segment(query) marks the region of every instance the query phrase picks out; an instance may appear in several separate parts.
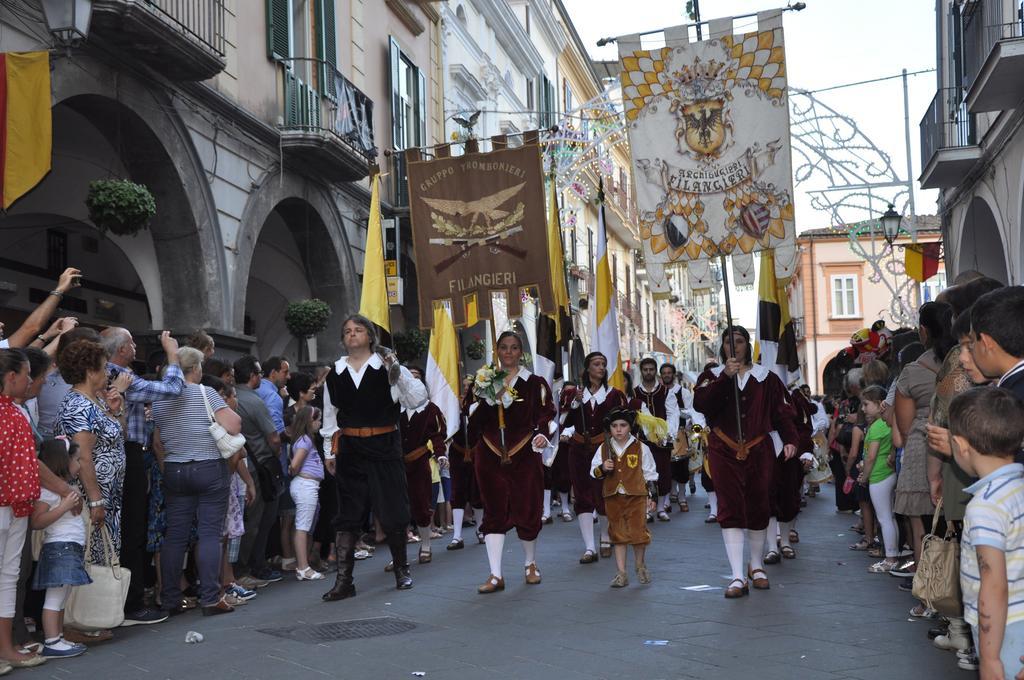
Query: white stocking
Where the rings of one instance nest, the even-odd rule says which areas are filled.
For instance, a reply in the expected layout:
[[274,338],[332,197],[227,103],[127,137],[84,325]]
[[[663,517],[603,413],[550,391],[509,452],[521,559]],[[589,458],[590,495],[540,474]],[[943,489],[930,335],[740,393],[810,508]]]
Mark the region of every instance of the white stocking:
[[430,552],[431,548],[431,537],[432,529],[429,525],[424,527],[418,527],[419,535],[421,540],[419,546],[419,552]]
[[585,549],[596,553],[594,530],[594,517],[592,513],[586,512],[581,514],[577,517],[582,537],[585,545]]
[[611,544],[608,528],[608,524],[607,519],[601,526],[601,541],[606,544]]
[[709,492],[708,496],[710,507],[710,514],[717,517],[718,511],[717,492]]
[[565,514],[570,512],[569,496],[569,492],[560,492],[559,496],[561,503],[561,513]]
[[670,501],[670,496],[666,495],[659,498],[659,511],[664,511],[668,508]]
[[505,539],[505,534],[486,534],[484,538],[485,544],[491,575],[497,578],[501,578],[502,574],[502,556]]
[[551,500],[552,494],[551,490],[544,490],[543,502],[542,509],[542,517],[546,518],[550,516],[551,512]]
[[535,564],[536,548],[536,539],[529,541],[522,540],[521,542],[524,550],[525,558],[524,566],[528,566],[531,564]]
[[767,541],[766,551],[770,551],[775,550],[775,541],[777,536],[778,536],[780,524],[775,516],[771,516],[767,529],[766,541]]
[[753,530],[747,529],[747,537],[750,544],[750,552],[751,556],[750,565],[752,570],[763,569],[764,565],[763,560],[765,548],[765,541],[767,534],[767,529],[757,530]]
[[746,580],[743,556],[744,552],[745,534],[744,529],[732,528],[723,528],[722,534],[731,571],[731,575],[733,579]]
[[780,536],[781,546],[787,547],[791,547],[790,538],[790,530],[792,529],[794,522],[779,522]]
[[453,508],[452,512],[453,514],[453,540],[462,540],[463,524],[465,512],[464,508],[458,508],[460,509]]

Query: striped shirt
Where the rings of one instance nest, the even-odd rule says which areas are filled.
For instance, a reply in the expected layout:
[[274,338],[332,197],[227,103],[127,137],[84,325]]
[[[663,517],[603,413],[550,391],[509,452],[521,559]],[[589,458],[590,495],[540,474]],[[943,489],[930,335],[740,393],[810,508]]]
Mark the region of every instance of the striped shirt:
[[211,422],[204,403],[201,390],[205,390],[211,408],[214,412],[227,407],[222,397],[210,387],[187,383],[178,397],[153,403],[152,411],[154,420],[166,453],[164,462],[175,463],[221,459],[221,454],[209,431]]
[[960,576],[965,611],[964,618],[971,625],[978,626],[978,602],[981,583],[976,550],[981,545],[1001,550],[1005,554],[1007,577],[1009,583],[1007,624],[1024,623],[1024,465],[1014,463],[1002,466],[963,490],[973,496],[966,508],[962,541]]

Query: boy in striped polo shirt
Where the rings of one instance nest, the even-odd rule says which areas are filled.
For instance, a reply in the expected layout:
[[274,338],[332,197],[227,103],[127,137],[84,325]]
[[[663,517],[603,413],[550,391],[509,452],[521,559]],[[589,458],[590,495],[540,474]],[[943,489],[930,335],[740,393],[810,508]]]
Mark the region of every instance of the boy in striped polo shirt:
[[972,627],[979,658],[980,680],[1001,680],[1013,678],[1023,669],[1020,658],[1024,648],[1024,465],[1014,462],[1014,457],[1024,439],[1024,405],[1010,391],[1000,388],[974,388],[957,396],[951,403],[949,412],[951,447],[957,462],[965,472],[980,479],[963,490],[972,495],[965,512],[961,552],[961,582],[966,620]]

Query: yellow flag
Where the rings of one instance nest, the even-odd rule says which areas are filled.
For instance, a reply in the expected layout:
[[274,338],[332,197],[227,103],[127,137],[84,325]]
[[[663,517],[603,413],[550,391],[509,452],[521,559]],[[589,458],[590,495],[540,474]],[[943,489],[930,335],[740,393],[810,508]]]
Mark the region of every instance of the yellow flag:
[[379,194],[380,184],[380,174],[374,174],[371,180],[371,201],[367,235],[364,257],[363,277],[359,313],[387,332],[391,331],[389,310],[383,252],[381,211]]
[[568,329],[563,327],[570,309],[565,277],[563,252],[561,238],[559,216],[554,182],[552,182],[549,197],[548,234],[547,234],[551,283],[556,312],[553,316],[556,322],[556,341],[561,342],[568,336]]
[[1,123],[4,127],[0,140],[0,185],[2,189],[2,207],[6,210],[20,197],[36,186],[50,170],[52,139],[51,108],[51,87],[49,53],[44,51],[18,53],[12,52],[0,54],[0,107],[3,111]]

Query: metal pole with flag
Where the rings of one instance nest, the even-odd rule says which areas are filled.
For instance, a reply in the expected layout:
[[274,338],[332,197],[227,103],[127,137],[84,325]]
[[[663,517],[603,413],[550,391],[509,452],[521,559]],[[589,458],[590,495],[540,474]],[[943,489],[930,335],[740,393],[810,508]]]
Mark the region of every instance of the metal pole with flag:
[[443,303],[434,303],[434,321],[430,336],[425,380],[432,400],[444,414],[447,425],[447,438],[452,438],[458,433],[461,420],[459,366],[459,343],[450,311]]
[[553,294],[556,309],[554,315],[537,314],[536,337],[534,356],[534,372],[544,378],[553,389],[554,378],[562,376],[562,358],[563,350],[567,351],[569,341],[572,336],[572,325],[566,281],[564,259],[555,183],[552,176],[549,194],[549,203],[547,233],[548,254]]
[[599,189],[599,202],[595,277],[596,299],[595,326],[593,331],[592,350],[601,352],[606,356],[608,363],[608,384],[620,390],[626,389],[620,351],[620,341],[617,320],[617,307],[607,244],[603,184]]
[[391,346],[390,306],[389,308],[383,250],[382,223],[380,201],[380,173],[373,173],[371,180],[371,199],[366,242],[364,254],[363,274],[359,313],[367,318],[377,326],[381,344]]
[[794,324],[790,316],[786,288],[791,278],[776,279],[775,258],[774,248],[760,252],[759,292],[757,330],[754,354],[759,363],[776,373],[786,386],[790,385],[792,381],[799,380],[801,376]]

